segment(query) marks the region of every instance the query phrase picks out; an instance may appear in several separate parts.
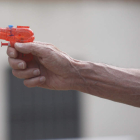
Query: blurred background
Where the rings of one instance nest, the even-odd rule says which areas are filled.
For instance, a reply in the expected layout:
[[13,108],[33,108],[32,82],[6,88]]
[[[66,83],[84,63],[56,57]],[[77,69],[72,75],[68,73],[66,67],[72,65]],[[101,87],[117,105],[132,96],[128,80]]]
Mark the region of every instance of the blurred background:
[[[140,0],[97,0],[39,0],[8,0],[10,1],[0,0],[0,27],[4,28],[11,24],[15,26],[19,25],[28,26],[34,31],[35,35],[36,41],[48,42],[53,44],[61,50],[73,57],[80,60],[104,63],[120,67],[140,69]],[[52,91],[36,88],[28,89],[22,84],[22,80],[13,77],[7,60],[6,47],[2,47],[0,53],[1,58],[0,62],[0,140],[7,140],[39,139],[56,138],[101,137],[124,137],[140,140],[140,109],[138,108],[118,103],[92,96],[85,93],[80,93],[77,91]]]

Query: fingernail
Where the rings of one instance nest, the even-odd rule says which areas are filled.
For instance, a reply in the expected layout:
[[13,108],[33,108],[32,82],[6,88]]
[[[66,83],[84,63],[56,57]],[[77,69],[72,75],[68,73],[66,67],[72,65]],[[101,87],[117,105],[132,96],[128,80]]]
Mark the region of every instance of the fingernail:
[[10,52],[10,56],[13,57],[14,57],[14,52]]
[[18,67],[22,69],[24,69],[25,66],[23,62],[22,62],[18,64]]
[[38,70],[34,70],[33,73],[35,75],[39,75],[40,73],[40,71]]
[[45,80],[45,77],[41,77],[40,80],[40,82],[45,82],[46,78]]

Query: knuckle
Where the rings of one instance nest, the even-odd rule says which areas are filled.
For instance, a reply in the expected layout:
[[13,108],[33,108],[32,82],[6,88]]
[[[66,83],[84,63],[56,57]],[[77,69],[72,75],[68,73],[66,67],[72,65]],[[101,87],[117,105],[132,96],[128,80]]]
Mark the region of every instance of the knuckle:
[[14,60],[13,59],[9,57],[8,60],[9,64],[12,68],[16,68],[16,64]]
[[31,47],[35,47],[36,45],[37,44],[33,42],[29,42],[29,44]]
[[16,77],[19,78],[18,73],[13,71],[12,70],[12,74]]
[[22,79],[22,75],[20,75],[20,73],[18,71],[14,70],[12,70],[12,74],[16,77],[20,79]]
[[34,87],[33,85],[32,87],[32,85],[28,79],[26,81],[26,78],[23,82],[24,85],[29,88]]
[[14,57],[15,52],[16,53],[15,51],[16,50],[10,47],[8,47],[7,50],[7,55],[10,56],[11,56],[10,53],[13,53],[12,57]]
[[12,64],[11,59],[12,58],[8,57],[8,61],[11,67],[12,67]]
[[37,45],[39,45],[33,42],[31,42],[26,45],[29,45],[31,49],[36,48]]
[[9,46],[7,49],[7,55],[9,55]]
[[31,54],[37,55],[38,53],[37,48],[39,47],[37,46],[38,44],[31,42],[27,45],[29,45],[29,49],[31,49],[29,51],[33,53]]
[[26,87],[30,87],[26,80],[24,80],[23,83]]
[[8,57],[8,62],[10,62],[10,57]]
[[15,77],[16,73],[15,70],[12,70],[12,73]]

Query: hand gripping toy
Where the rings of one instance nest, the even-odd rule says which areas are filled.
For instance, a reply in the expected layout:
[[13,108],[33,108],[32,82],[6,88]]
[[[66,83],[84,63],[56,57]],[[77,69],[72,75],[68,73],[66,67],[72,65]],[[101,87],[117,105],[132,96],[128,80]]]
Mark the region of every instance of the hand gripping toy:
[[[33,42],[35,38],[34,35],[33,31],[31,30],[29,26],[17,26],[17,28],[14,28],[13,25],[10,25],[6,28],[0,28],[0,39],[5,40],[10,42],[11,47],[14,47],[14,44],[17,42],[22,43]],[[18,59],[21,59],[27,62],[31,61],[33,59],[33,55],[31,54],[23,54],[19,52],[18,55]],[[8,46],[8,43],[2,43],[1,41],[1,47],[4,46]]]

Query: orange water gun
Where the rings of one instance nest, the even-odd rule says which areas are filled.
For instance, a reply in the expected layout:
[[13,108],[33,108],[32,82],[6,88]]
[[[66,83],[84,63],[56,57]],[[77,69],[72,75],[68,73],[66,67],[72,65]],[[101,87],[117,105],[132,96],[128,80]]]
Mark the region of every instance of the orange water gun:
[[[33,42],[35,38],[34,35],[33,31],[31,30],[29,26],[17,26],[17,28],[14,28],[13,25],[10,25],[6,28],[0,28],[0,39],[5,40],[9,42],[10,42],[11,47],[14,47],[14,44],[17,42],[22,43]],[[27,62],[31,61],[33,59],[33,55],[31,54],[23,54],[19,52],[18,53],[18,59],[21,59]],[[8,46],[8,43],[2,43],[1,41],[1,47],[4,46]]]

